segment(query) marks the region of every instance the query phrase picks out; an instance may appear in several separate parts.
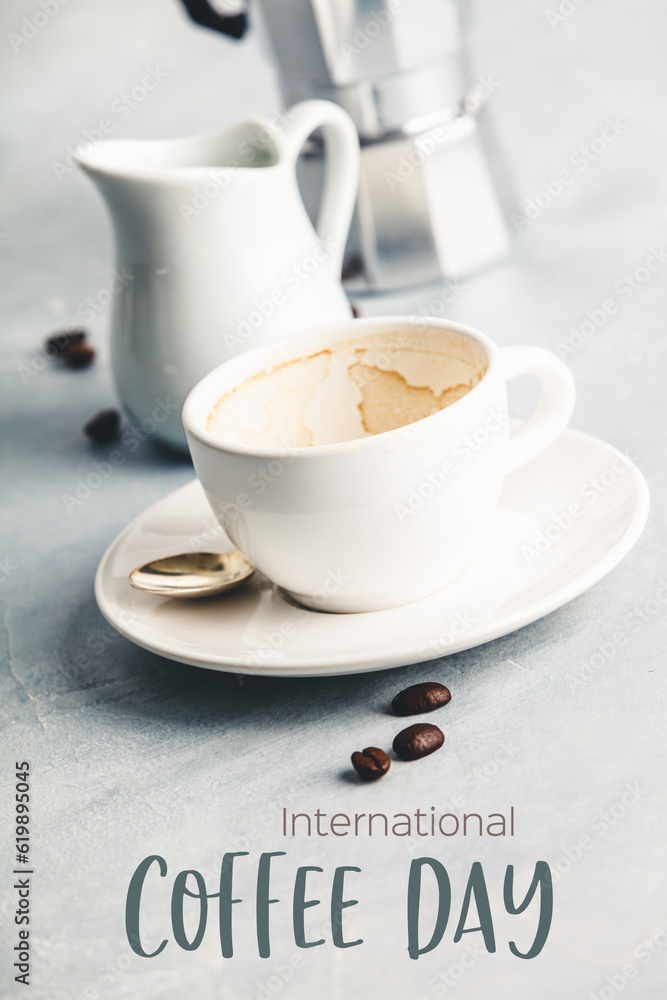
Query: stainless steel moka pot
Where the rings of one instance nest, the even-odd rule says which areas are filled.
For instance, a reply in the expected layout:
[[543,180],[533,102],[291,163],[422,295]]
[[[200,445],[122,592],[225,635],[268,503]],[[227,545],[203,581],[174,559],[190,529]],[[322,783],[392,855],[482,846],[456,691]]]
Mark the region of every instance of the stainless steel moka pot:
[[[485,102],[497,85],[492,77],[471,80],[464,40],[467,0],[255,0],[276,57],[285,106],[307,98],[324,98],[340,104],[355,121],[362,145],[361,172],[356,215],[347,248],[344,276],[350,291],[388,291],[437,280],[461,278],[502,257],[510,249],[509,229],[499,196],[499,163],[485,115]],[[240,38],[248,22],[244,6],[236,0],[210,0],[183,0],[194,20]],[[315,135],[304,148],[299,169],[305,203],[315,212],[321,178],[322,151]]]

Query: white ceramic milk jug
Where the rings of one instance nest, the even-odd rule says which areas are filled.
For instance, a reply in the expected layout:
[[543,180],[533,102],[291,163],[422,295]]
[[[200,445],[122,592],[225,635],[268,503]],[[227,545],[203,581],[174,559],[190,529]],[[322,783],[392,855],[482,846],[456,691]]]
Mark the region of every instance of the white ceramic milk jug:
[[[117,269],[122,279],[112,305],[112,362],[118,395],[132,418],[172,446],[186,448],[180,409],[190,389],[209,371],[238,352],[306,327],[348,319],[352,313],[340,283],[342,258],[358,185],[359,147],[356,129],[347,114],[333,102],[305,101],[270,120],[250,119],[218,132],[161,141],[102,141],[78,156],[79,163],[96,184],[111,214],[117,246]],[[298,190],[295,170],[297,157],[306,137],[320,128],[328,158],[316,233],[309,219]],[[151,417],[159,407],[162,423]]]

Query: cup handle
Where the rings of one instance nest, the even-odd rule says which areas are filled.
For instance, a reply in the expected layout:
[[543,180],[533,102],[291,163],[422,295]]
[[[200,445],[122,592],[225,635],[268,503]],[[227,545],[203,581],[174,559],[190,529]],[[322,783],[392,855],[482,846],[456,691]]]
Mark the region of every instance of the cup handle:
[[542,348],[530,346],[504,347],[500,353],[503,372],[506,380],[525,374],[534,374],[538,376],[541,386],[541,394],[534,412],[523,425],[510,435],[507,466],[506,471],[510,472],[522,466],[548,447],[566,427],[573,412],[575,401],[575,383],[569,368],[552,353]]
[[344,251],[358,189],[360,162],[359,140],[356,128],[350,116],[336,104],[322,100],[307,100],[294,105],[287,113],[288,121],[283,134],[286,151],[292,158],[295,170],[299,154],[307,138],[317,129],[321,129],[325,147],[325,171],[322,195],[316,227],[318,236],[329,244],[331,261],[338,275],[341,271]]

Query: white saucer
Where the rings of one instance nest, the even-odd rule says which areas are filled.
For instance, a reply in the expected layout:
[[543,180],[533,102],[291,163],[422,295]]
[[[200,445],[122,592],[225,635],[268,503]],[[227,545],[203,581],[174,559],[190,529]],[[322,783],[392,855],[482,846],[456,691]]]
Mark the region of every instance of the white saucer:
[[[363,672],[428,660],[482,644],[531,623],[581,594],[614,568],[633,546],[647,521],[649,490],[639,470],[612,446],[580,432],[566,431],[545,453],[507,478],[498,510],[489,529],[482,554],[454,584],[427,599],[391,610],[357,614],[324,614],[295,607],[258,573],[245,586],[225,597],[188,601],[157,597],[135,591],[128,582],[129,571],[151,559],[194,550],[224,551],[233,547],[215,521],[197,480],[184,486],[149,508],[124,530],[105,553],[96,575],[95,594],[102,613],[119,632],[140,646],[176,661],[224,671],[281,676],[311,676]],[[575,503],[582,512],[573,518],[567,511]]]

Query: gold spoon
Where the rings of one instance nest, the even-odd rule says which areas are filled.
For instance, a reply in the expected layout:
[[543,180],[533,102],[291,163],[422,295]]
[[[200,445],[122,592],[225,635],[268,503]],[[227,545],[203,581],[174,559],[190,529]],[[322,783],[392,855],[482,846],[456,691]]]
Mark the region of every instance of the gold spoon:
[[139,590],[162,596],[185,598],[207,597],[222,594],[236,588],[253,574],[254,568],[237,549],[226,553],[211,553],[207,552],[185,553],[151,561],[133,570],[128,577],[131,585]]

